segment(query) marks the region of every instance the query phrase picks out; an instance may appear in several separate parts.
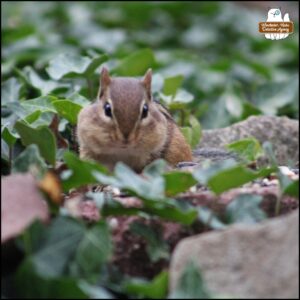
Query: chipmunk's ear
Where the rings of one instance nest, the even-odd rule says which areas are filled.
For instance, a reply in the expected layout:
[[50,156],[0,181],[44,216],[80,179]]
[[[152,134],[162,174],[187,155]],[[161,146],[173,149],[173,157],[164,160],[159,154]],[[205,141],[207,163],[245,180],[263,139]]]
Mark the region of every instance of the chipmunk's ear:
[[142,83],[146,89],[149,100],[151,100],[152,96],[151,98],[152,93],[151,91],[152,75],[152,69],[150,69],[152,68],[148,69],[142,80]]
[[111,81],[111,80],[108,69],[105,67],[103,67],[101,73],[100,83],[100,87],[98,99],[102,97],[107,88]]

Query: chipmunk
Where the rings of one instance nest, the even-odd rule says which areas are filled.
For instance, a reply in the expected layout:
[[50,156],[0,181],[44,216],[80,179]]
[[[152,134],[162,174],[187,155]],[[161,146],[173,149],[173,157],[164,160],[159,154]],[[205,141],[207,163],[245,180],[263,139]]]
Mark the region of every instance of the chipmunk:
[[151,89],[152,73],[151,69],[148,70],[142,79],[127,77],[110,77],[108,70],[104,67],[101,72],[100,86],[97,99],[94,103],[83,108],[79,114],[78,118],[77,133],[81,158],[97,161],[112,170],[117,162],[121,161],[137,172],[141,172],[145,166],[154,160],[159,158],[163,158],[172,166],[183,161],[192,161],[192,151],[178,127],[168,111],[161,105],[153,100]]

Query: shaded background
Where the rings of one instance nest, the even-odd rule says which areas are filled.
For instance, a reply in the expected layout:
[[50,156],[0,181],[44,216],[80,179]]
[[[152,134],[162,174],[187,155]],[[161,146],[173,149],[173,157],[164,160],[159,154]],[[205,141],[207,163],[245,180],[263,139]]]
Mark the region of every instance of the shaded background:
[[[151,64],[154,71],[153,86],[158,98],[164,97],[160,94],[164,79],[177,75],[183,75],[182,89],[187,92],[181,99],[184,104],[184,109],[198,118],[203,128],[214,128],[223,127],[253,114],[286,115],[293,118],[298,118],[298,60],[299,42],[298,19],[298,2],[262,2],[142,2],[25,2],[2,2],[2,83],[13,76],[22,82],[22,77],[28,76],[28,66],[31,66],[41,79],[46,80],[50,78],[45,70],[51,58],[62,52],[74,53],[92,57],[104,52],[110,56],[106,64],[111,70],[122,60],[139,49],[152,48],[155,59]],[[258,32],[258,22],[266,21],[268,7],[280,7],[283,15],[288,12],[294,24],[295,32],[285,39],[276,41],[268,40]],[[99,69],[94,75],[92,94],[88,92],[86,82],[78,80],[68,90],[51,92],[60,96],[66,96],[75,85],[78,92],[90,99],[96,97]],[[31,99],[40,95],[38,89],[26,84],[22,90],[22,99]],[[142,75],[142,68],[135,72],[128,69],[128,75]],[[175,108],[172,113],[180,120],[180,114]],[[182,123],[188,123],[188,118],[181,119]]]

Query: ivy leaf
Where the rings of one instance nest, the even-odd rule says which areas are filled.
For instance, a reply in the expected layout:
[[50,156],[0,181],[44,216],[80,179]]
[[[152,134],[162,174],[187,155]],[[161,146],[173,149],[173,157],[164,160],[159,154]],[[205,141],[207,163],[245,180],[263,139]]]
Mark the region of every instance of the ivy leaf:
[[6,105],[6,104],[14,102],[18,102],[20,98],[20,91],[22,86],[19,82],[15,77],[11,77],[6,81],[1,84],[1,95],[2,105]]
[[260,156],[264,153],[262,148],[258,140],[254,138],[248,138],[246,139],[242,139],[226,145],[226,148],[230,150],[231,151],[238,153],[240,157],[242,157],[246,162],[250,162],[254,161]]
[[212,191],[214,191],[217,195],[227,190],[240,186],[257,178],[264,177],[269,175],[277,169],[273,168],[264,168],[258,171],[259,172],[254,172],[251,170],[239,165],[230,169],[221,172],[209,179],[208,184]]
[[202,133],[201,132],[201,127],[199,121],[194,116],[190,116],[189,118],[189,122],[191,126],[192,127],[185,127],[181,128],[181,130],[186,139],[191,146],[193,148],[194,148],[199,144],[201,137]]
[[91,75],[99,65],[108,59],[107,55],[103,55],[92,59],[88,57],[82,56],[77,55],[69,53],[64,53],[59,55],[53,59],[49,63],[49,67],[46,69],[51,78],[58,80],[65,76],[72,74],[80,75],[83,77],[87,77]]
[[206,207],[201,207],[201,206],[197,208],[198,212],[198,217],[199,219],[204,225],[216,230],[223,229],[227,226],[221,221],[218,218],[214,213],[214,212]]
[[102,221],[95,225],[91,228],[86,231],[83,238],[79,244],[77,249],[75,258],[76,262],[79,268],[82,272],[82,276],[86,277],[92,274],[98,274],[100,271],[101,265],[107,261],[111,257],[112,251],[112,243],[110,237],[108,225]]
[[62,183],[64,191],[68,191],[72,188],[76,188],[88,184],[96,183],[97,181],[95,177],[93,176],[92,172],[96,170],[102,174],[107,174],[108,171],[105,167],[93,162],[81,160],[77,155],[71,152],[67,151],[64,154],[64,160],[68,166],[70,170],[65,171],[65,173],[62,173]]
[[91,62],[88,67],[84,73],[84,76],[88,77],[92,76],[96,69],[104,62],[108,60],[108,55],[104,54],[103,55],[96,57],[94,57],[91,61]]
[[144,280],[140,279],[131,279],[124,283],[123,289],[128,293],[139,297],[153,299],[162,299],[166,298],[166,296],[168,289],[168,273],[165,271],[163,271],[155,277],[152,281],[148,282]]
[[195,180],[192,174],[188,172],[172,171],[174,172],[165,173],[163,176],[165,180],[165,191],[168,196],[173,196],[177,194],[185,191],[189,188],[197,184],[197,180]]
[[119,161],[114,169],[115,176],[108,176],[101,174],[97,172],[94,172],[94,176],[97,178],[100,183],[112,185],[119,188],[129,191],[135,195],[147,200],[152,201],[157,201],[164,198],[164,181],[162,177],[158,177],[145,179],[138,175],[127,166]]
[[19,172],[24,173],[28,172],[33,168],[42,172],[46,172],[47,168],[47,166],[45,162],[41,156],[38,148],[36,144],[31,144],[13,161],[12,170],[13,174],[15,172]]
[[175,95],[178,88],[180,87],[183,80],[183,76],[181,75],[176,75],[176,76],[165,78],[164,82],[163,93],[166,95],[170,95],[174,96]]
[[226,214],[228,218],[230,223],[234,223],[239,222],[249,224],[253,224],[261,221],[267,218],[265,213],[259,206],[263,199],[260,195],[244,194],[239,195],[232,201],[229,204],[226,208]]
[[18,137],[18,136],[11,132],[7,127],[3,127],[2,130],[2,131],[1,135],[4,140],[7,144],[7,145],[11,147],[12,146],[14,145]]
[[142,49],[130,55],[123,59],[117,67],[112,70],[112,72],[117,74],[120,76],[139,76],[144,74],[147,70],[149,68],[153,66],[155,62],[155,60],[153,52],[151,49]]
[[282,194],[289,195],[296,198],[299,198],[299,180],[292,180],[287,176],[281,172],[277,172],[277,176],[279,180]]
[[56,113],[56,111],[53,105],[53,101],[57,100],[57,98],[53,96],[43,96],[41,97],[35,98],[30,100],[22,101],[20,103],[22,107],[29,110],[33,112],[36,110],[40,110],[42,112],[51,112]]
[[33,129],[30,125],[28,125],[21,121],[19,121],[14,125],[21,138],[21,140],[24,146],[28,146],[32,144],[36,144],[38,146],[40,153],[45,159],[48,162],[53,165],[55,165],[56,149],[56,141],[54,135],[50,129],[46,126],[41,126]]
[[72,125],[76,125],[77,123],[77,118],[79,113],[82,108],[82,106],[78,104],[68,100],[58,100],[53,102],[53,106],[54,106],[58,114],[60,115],[69,121]]
[[161,259],[168,259],[169,257],[169,249],[167,244],[163,239],[160,232],[142,223],[135,222],[130,224],[130,231],[134,233],[135,234],[142,236],[147,242],[147,253],[151,260],[151,261],[155,263]]
[[189,261],[182,273],[179,279],[176,289],[169,295],[168,299],[208,299],[212,298],[211,294],[206,287],[199,269],[197,268],[197,264]]
[[42,78],[35,72],[33,68],[32,68],[28,66],[24,68],[22,73],[20,74],[26,81],[29,84],[40,91],[42,96],[48,95],[50,92],[63,87],[67,88],[70,84],[64,84],[57,82],[53,80],[46,80]]
[[[28,257],[23,261],[16,274],[16,279],[17,293],[19,297],[26,298],[52,298],[56,299],[65,298],[69,298],[86,299],[88,295],[80,288],[78,283],[76,279],[68,277],[61,276],[57,276],[52,278],[48,278],[42,274],[37,271],[33,261],[33,257]],[[54,261],[57,260],[55,256]]]
[[75,253],[77,247],[76,246],[82,239],[85,233],[85,227],[80,223],[68,218],[64,217],[59,217],[55,219],[47,230],[46,237],[40,248],[33,256],[32,261],[38,273],[43,275],[45,277],[52,278],[63,275],[65,268]]
[[203,169],[198,169],[193,172],[193,176],[200,182],[209,186],[210,189],[217,194],[219,194],[225,191],[239,186],[253,180],[257,178],[264,177],[269,175],[273,172],[276,171],[276,167],[268,168],[263,168],[256,172],[253,171],[239,164],[232,159],[228,159],[221,162],[216,163],[213,165]]

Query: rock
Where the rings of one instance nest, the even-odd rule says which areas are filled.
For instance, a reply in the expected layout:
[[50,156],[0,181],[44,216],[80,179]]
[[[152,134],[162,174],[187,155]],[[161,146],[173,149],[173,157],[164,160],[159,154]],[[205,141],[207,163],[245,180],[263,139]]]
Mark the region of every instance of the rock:
[[31,174],[15,174],[1,178],[1,244],[9,239],[14,237],[23,232],[26,227],[27,227],[36,219],[47,221],[49,217],[48,207],[47,204],[38,188],[37,183]]
[[176,247],[172,257],[170,269],[170,290],[174,291],[180,275],[189,259],[193,258],[195,262],[200,268],[208,289],[215,295],[226,295],[239,298],[299,298],[299,209],[289,215],[266,221],[252,226],[239,224],[234,225],[224,231],[211,232],[183,239]]
[[202,137],[199,147],[202,148],[223,148],[225,144],[227,144],[237,140],[249,137],[255,137],[261,144],[266,141],[272,142],[274,148],[274,152],[279,164],[284,165],[288,164],[289,160],[293,161],[295,164],[299,159],[299,121],[290,119],[286,117],[264,116],[252,116],[247,119],[226,128],[207,130],[203,130]]

